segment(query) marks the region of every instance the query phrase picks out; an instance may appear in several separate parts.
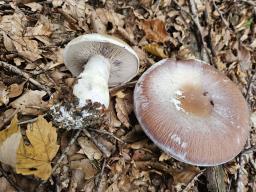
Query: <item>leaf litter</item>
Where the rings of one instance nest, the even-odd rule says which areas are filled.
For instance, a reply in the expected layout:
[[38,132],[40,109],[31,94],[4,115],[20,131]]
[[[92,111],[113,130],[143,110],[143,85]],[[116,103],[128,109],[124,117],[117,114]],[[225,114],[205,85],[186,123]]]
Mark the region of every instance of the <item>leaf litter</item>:
[[[246,147],[250,153],[241,154],[238,158],[224,165],[224,175],[226,187],[233,191],[256,191],[253,179],[255,172],[256,164],[255,153],[253,148],[256,144],[255,112],[256,108],[256,81],[255,72],[256,62],[255,3],[251,1],[230,2],[217,0],[213,1],[191,0],[173,0],[151,1],[147,0],[117,1],[77,1],[73,0],[33,1],[20,0],[15,2],[5,1],[0,2],[0,60],[17,67],[54,92],[54,96],[50,97],[44,90],[15,73],[1,68],[0,77],[0,139],[1,162],[11,165],[15,169],[10,169],[9,174],[14,181],[14,187],[30,186],[31,181],[29,175],[46,180],[51,177],[50,181],[42,184],[44,190],[56,185],[60,191],[165,191],[203,191],[210,190],[206,180],[206,168],[185,165],[162,152],[144,135],[134,115],[133,110],[132,92],[135,84],[128,84],[115,90],[111,95],[111,106],[105,117],[107,124],[92,123],[90,129],[82,132],[78,138],[71,145],[68,153],[61,162],[56,161],[62,154],[74,134],[73,130],[67,131],[57,126],[55,130],[50,123],[39,116],[39,121],[35,121],[35,117],[46,113],[53,103],[60,102],[70,99],[69,92],[75,79],[71,75],[64,66],[62,54],[64,46],[76,36],[93,32],[110,34],[120,38],[130,44],[139,55],[141,64],[138,75],[135,80],[150,66],[161,59],[166,57],[181,59],[195,58],[200,59],[205,59],[204,46],[212,59],[212,64],[237,84],[246,98],[252,112],[251,120],[252,124],[250,138]],[[0,181],[0,187],[7,190],[12,188],[2,175]],[[197,17],[201,26],[200,34],[195,30]],[[18,173],[22,173],[23,183],[14,177]],[[191,2],[195,4],[196,18],[191,9]],[[59,166],[52,171],[51,165],[52,161]],[[19,154],[26,154],[26,156],[15,153],[19,144]],[[19,121],[14,116],[17,112],[19,116]],[[45,116],[48,120],[53,121],[50,117]],[[62,150],[58,152],[58,144]],[[66,141],[61,143],[58,138]],[[12,118],[11,125],[7,127]]]

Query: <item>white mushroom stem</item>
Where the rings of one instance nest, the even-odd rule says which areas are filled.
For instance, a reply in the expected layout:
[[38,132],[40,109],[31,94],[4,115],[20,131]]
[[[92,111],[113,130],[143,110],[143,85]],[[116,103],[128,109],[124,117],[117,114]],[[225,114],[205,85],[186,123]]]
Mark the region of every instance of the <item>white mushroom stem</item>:
[[83,72],[78,76],[78,80],[76,84],[74,85],[73,89],[73,93],[79,100],[79,107],[83,107],[87,104],[87,100],[91,100],[91,102],[98,102],[105,106],[107,108],[108,108],[109,102],[109,96],[108,83],[110,71],[110,63],[108,59],[100,55],[93,55],[89,60],[85,66]]

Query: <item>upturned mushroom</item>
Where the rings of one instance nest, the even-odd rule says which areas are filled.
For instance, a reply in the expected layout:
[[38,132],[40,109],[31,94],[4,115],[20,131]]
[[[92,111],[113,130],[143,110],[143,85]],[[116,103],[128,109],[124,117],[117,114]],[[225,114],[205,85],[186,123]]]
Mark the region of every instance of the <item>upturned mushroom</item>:
[[132,48],[124,42],[116,38],[107,35],[95,34],[87,34],[78,37],[69,42],[65,48],[64,53],[64,62],[68,70],[70,70],[72,74],[79,79],[73,88],[73,94],[79,99],[79,107],[85,106],[88,100],[100,103],[108,109],[109,101],[109,92],[108,87],[111,87],[122,84],[132,79],[137,74],[139,67],[139,61],[138,57]]
[[176,159],[189,164],[201,166],[213,166],[222,164],[234,158],[243,148],[249,133],[249,112],[247,104],[239,89],[231,80],[211,66],[198,60],[174,61],[176,60],[165,59],[155,64],[146,71],[140,78],[135,87],[134,96],[135,112],[138,120],[145,132],[153,142],[166,152]]

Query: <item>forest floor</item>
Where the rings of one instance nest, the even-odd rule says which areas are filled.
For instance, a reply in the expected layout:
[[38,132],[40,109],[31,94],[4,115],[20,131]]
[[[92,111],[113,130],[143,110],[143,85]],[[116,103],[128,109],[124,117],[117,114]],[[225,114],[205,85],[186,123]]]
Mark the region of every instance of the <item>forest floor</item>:
[[[164,191],[234,191],[238,192],[247,191],[256,191],[256,49],[256,2],[252,0],[132,0],[55,0],[49,1],[18,0],[14,1],[0,0],[0,129],[5,130],[12,119],[14,133],[18,133],[19,126],[26,145],[33,142],[26,126],[33,124],[38,116],[46,114],[52,104],[63,100],[66,94],[72,90],[72,84],[75,79],[66,68],[63,62],[63,51],[66,44],[79,35],[91,33],[102,33],[116,36],[129,44],[139,56],[140,62],[139,74],[130,82],[122,86],[111,88],[111,103],[106,115],[108,121],[106,126],[92,127],[84,131],[68,130],[50,126],[51,118],[46,122],[40,122],[50,129],[51,138],[56,140],[55,149],[50,158],[46,159],[42,167],[36,162],[31,161],[26,170],[12,168],[5,163],[12,161],[6,157],[16,158],[16,153],[10,145],[6,150],[4,145],[9,138],[0,134],[0,161],[3,162],[0,168],[0,192],[22,191],[26,192],[39,191],[92,191],[105,192],[128,191],[132,192],[147,191],[157,192]],[[163,152],[146,137],[134,115],[132,98],[135,82],[147,68],[163,58],[184,59],[199,59],[207,62],[226,75],[239,87],[247,102],[251,112],[251,131],[245,149],[233,160],[220,166],[210,168],[193,166],[177,161]],[[18,123],[14,120],[18,114]],[[33,168],[32,163],[36,163]]]

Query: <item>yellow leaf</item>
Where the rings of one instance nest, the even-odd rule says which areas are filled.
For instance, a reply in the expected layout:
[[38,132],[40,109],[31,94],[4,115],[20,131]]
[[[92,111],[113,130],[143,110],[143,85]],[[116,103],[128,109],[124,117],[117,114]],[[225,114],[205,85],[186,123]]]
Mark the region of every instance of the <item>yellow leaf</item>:
[[163,47],[162,49],[159,45],[155,44],[149,44],[147,45],[146,45],[143,47],[145,51],[146,51],[151,54],[157,56],[161,58],[167,58],[166,54],[164,52]]
[[21,140],[22,140],[22,136],[19,129],[17,116],[15,116],[12,120],[10,126],[2,131],[0,133],[0,161],[4,163],[12,166],[15,167],[16,161],[16,152]]
[[57,136],[56,129],[41,116],[39,116],[37,121],[29,125],[26,131],[26,134],[31,144],[32,145],[25,145],[23,141],[21,142],[17,151],[17,155],[16,172],[24,175],[28,175],[32,174],[46,181],[50,177],[52,170],[51,161],[54,157],[59,149],[59,145],[56,144],[57,140]]

